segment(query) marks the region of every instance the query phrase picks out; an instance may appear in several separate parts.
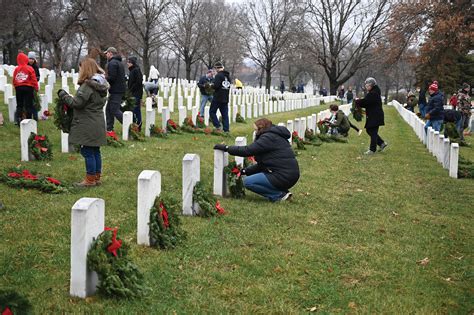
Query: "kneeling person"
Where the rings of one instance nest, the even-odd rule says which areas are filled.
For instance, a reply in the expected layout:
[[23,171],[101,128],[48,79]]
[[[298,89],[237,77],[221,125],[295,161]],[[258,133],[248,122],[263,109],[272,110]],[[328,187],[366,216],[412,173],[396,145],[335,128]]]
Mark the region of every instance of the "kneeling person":
[[227,146],[223,144],[219,144],[215,145],[214,149],[222,150],[228,152],[233,155],[245,157],[254,156],[257,163],[242,170],[241,175],[247,175],[244,179],[244,184],[246,188],[269,199],[272,202],[290,199],[292,194],[288,189],[294,186],[300,177],[299,166],[288,140],[292,134],[285,127],[279,126],[274,126],[270,120],[263,118],[256,121],[254,125],[256,132],[256,137],[254,142],[247,146]]
[[352,124],[342,110],[339,110],[339,109],[338,105],[332,105],[331,104],[330,109],[332,115],[329,120],[329,125],[332,129],[336,131],[335,134],[339,134],[347,138],[350,128],[352,128],[357,131],[360,136],[360,132],[361,133],[358,127]]

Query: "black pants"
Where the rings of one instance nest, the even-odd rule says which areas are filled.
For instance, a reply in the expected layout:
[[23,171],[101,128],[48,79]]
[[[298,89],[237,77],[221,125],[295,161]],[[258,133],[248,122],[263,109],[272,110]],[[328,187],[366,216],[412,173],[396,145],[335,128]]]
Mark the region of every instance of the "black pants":
[[122,111],[120,109],[121,106],[123,93],[111,93],[110,95],[109,93],[109,98],[106,107],[106,113],[107,131],[113,131],[114,125],[114,116],[121,123],[122,123],[123,115]]
[[370,144],[370,150],[375,153],[377,145],[381,146],[384,142],[382,138],[378,135],[378,132],[379,126],[374,127],[366,128],[366,130],[371,139]]
[[37,120],[37,114],[33,104],[34,98],[34,88],[29,86],[19,86],[15,88],[16,92],[16,101],[17,103],[15,115],[15,119],[18,125],[22,121],[23,112],[27,113],[26,114],[26,118],[29,119],[33,118]]
[[357,131],[358,132],[359,132],[359,128],[358,127],[354,125],[349,121],[350,127]]

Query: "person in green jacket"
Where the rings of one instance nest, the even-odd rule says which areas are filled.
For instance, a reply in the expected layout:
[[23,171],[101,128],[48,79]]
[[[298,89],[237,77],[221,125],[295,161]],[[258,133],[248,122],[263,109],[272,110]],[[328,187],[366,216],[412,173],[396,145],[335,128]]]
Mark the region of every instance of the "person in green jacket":
[[58,97],[69,107],[73,108],[73,119],[69,136],[69,143],[80,145],[80,151],[85,160],[86,172],[86,176],[84,180],[76,185],[82,187],[90,187],[100,185],[101,172],[102,166],[100,147],[107,144],[105,122],[103,108],[105,106],[107,93],[109,85],[104,75],[104,71],[99,67],[93,58],[87,58],[81,61],[80,66],[78,83],[80,86],[74,98],[62,89],[58,91]]
[[330,126],[334,134],[339,134],[347,138],[350,127],[357,131],[359,136],[361,134],[361,130],[356,126],[352,124],[342,110],[339,110],[339,106],[334,104],[330,106],[331,116],[328,121],[329,128]]

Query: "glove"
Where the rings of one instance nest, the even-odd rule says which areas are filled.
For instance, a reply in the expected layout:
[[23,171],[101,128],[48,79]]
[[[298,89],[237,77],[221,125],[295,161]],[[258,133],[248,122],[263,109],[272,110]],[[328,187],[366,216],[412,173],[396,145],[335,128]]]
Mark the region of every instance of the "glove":
[[57,94],[60,99],[69,94],[65,91],[66,90],[61,89],[59,90],[58,90]]
[[428,120],[430,120],[430,114],[429,113],[425,115],[425,118]]
[[246,175],[246,169],[242,169],[240,172],[241,177],[242,175]]
[[228,146],[224,144],[216,144],[214,147],[215,150],[220,150],[226,152],[228,151]]

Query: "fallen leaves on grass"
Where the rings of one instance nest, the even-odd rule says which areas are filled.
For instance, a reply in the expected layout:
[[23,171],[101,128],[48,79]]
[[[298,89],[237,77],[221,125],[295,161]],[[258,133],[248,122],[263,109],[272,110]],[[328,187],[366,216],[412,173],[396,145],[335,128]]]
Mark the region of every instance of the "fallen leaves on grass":
[[304,196],[308,196],[312,195],[308,192],[302,192],[304,193],[300,193],[300,195]]
[[76,156],[72,156],[72,155],[68,157],[68,160],[74,161],[78,159],[77,158]]
[[391,214],[395,217],[396,217],[400,215],[396,212],[394,211],[393,210]]
[[428,264],[430,261],[431,260],[427,257],[425,257],[425,258],[416,262],[418,264],[424,266],[428,265]]
[[310,312],[316,312],[319,308],[319,306],[313,306],[313,307],[306,309]]
[[356,303],[352,301],[348,303],[348,307],[352,309],[356,309],[357,307]]
[[317,225],[318,223],[319,222],[315,219],[316,220],[310,220],[309,223],[313,225]]
[[355,190],[358,192],[363,192],[363,190],[358,188],[358,189]]

